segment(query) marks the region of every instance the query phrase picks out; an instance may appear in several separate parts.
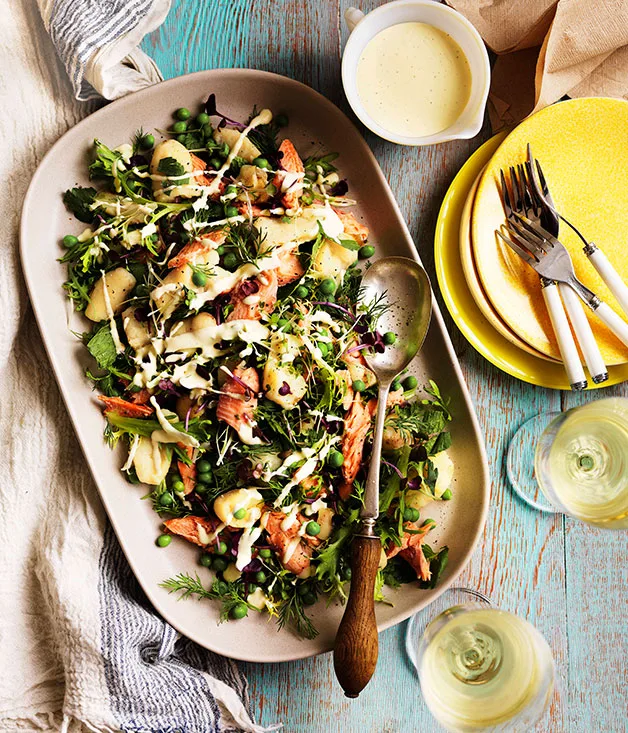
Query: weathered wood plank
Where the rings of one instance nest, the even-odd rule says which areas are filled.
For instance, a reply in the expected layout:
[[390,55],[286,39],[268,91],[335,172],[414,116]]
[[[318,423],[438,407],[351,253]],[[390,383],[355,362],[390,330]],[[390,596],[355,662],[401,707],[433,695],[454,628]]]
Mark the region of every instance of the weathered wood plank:
[[[485,434],[493,478],[493,496],[484,539],[463,576],[463,582],[490,595],[494,602],[531,620],[547,636],[556,657],[560,687],[549,717],[537,728],[542,731],[625,730],[625,696],[626,674],[622,660],[620,629],[626,610],[626,571],[619,571],[619,560],[626,557],[626,535],[600,533],[561,517],[536,513],[518,500],[506,482],[504,464],[505,448],[518,426],[537,412],[561,409],[561,394],[514,381],[480,358],[444,313]],[[175,1],[167,22],[144,43],[167,77],[205,68],[247,66],[274,71],[304,81],[347,110],[340,82],[340,53],[347,36],[341,14],[351,3],[367,10],[381,4],[376,0],[361,2],[338,0],[303,3],[295,0]],[[436,727],[421,701],[416,676],[406,659],[403,645],[406,623],[382,633],[379,666],[372,683],[356,701],[345,700],[334,678],[330,655],[283,665],[242,665],[248,676],[254,708],[264,724],[283,720],[286,731],[433,731]],[[389,181],[434,283],[433,238],[440,201],[458,169],[483,138],[421,149],[400,148],[366,133],[367,138]],[[565,407],[593,397],[562,396]]]

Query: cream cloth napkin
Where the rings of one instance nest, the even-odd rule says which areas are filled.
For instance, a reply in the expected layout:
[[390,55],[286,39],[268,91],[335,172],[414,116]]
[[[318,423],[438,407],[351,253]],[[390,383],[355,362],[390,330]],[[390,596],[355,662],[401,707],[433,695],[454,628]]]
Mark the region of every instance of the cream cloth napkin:
[[551,104],[566,95],[570,97],[602,96],[628,98],[628,0],[527,0],[520,2],[512,0],[447,0],[449,4],[468,18],[476,27],[489,47],[499,55],[494,67],[489,104],[489,112],[494,131],[514,125],[530,113]]
[[[153,611],[134,579],[111,530],[59,394],[27,298],[18,259],[18,235],[21,205],[32,175],[42,157],[61,134],[95,108],[77,101],[33,0],[0,0],[0,105],[0,137],[3,146],[0,161],[0,362],[0,660],[0,732],[37,731],[72,733],[95,731],[215,733],[238,730],[262,733],[248,711],[246,683],[235,662],[210,653],[180,636]],[[64,186],[63,170],[52,186]],[[38,214],[47,220],[52,213],[42,209]],[[42,241],[40,247],[56,246],[54,242]]]

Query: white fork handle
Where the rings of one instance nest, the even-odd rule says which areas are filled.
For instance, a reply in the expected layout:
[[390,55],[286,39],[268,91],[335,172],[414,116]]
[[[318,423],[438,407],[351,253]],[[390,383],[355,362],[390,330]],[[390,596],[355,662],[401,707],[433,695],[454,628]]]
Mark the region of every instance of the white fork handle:
[[606,302],[601,302],[593,311],[625,345],[628,346],[628,325]]
[[593,382],[597,384],[608,380],[608,371],[599,349],[581,302],[575,292],[568,285],[560,283],[558,287],[570,321],[584,357]]
[[585,389],[587,385],[586,378],[569,324],[556,284],[551,283],[542,288],[542,291],[559,348],[572,390],[577,391]]
[[628,287],[624,282],[604,253],[594,245],[590,244],[585,248],[585,252],[600,276],[604,281],[619,303],[625,314],[628,316]]

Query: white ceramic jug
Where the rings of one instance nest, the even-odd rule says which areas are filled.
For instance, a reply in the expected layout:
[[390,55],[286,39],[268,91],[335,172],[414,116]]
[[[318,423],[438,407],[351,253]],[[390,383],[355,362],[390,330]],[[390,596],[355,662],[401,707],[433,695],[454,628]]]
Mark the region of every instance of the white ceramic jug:
[[[471,138],[479,132],[482,126],[490,82],[490,68],[487,50],[482,39],[476,29],[464,16],[447,6],[431,0],[396,0],[379,7],[366,15],[356,8],[347,8],[344,18],[351,33],[344,50],[342,62],[342,80],[347,99],[358,118],[371,130],[384,139],[403,145],[430,145],[452,140]],[[381,31],[391,26],[409,22],[426,23],[447,33],[461,48],[467,59],[471,74],[471,89],[468,102],[458,118],[451,126],[437,133],[421,137],[402,136],[385,129],[370,116],[362,104],[357,91],[356,76],[358,62],[367,43]]]

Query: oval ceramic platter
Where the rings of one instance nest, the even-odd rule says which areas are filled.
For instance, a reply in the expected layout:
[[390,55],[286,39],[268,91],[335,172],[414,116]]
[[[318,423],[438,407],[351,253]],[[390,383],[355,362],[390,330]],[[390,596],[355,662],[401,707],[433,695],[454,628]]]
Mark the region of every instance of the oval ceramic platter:
[[[181,601],[158,586],[165,579],[181,572],[200,572],[202,580],[209,585],[210,573],[197,565],[198,551],[184,541],[174,541],[166,551],[155,546],[155,539],[160,532],[160,519],[142,497],[147,487],[129,485],[121,473],[122,454],[110,451],[103,440],[104,421],[95,394],[83,374],[87,364],[86,353],[72,333],[85,331],[84,317],[69,313],[62,286],[66,270],[58,261],[62,235],[80,231],[80,226],[62,206],[62,191],[77,184],[86,184],[85,161],[94,137],[112,146],[129,141],[140,126],[146,131],[165,127],[175,106],[197,108],[211,93],[215,93],[221,110],[235,119],[247,118],[254,104],[287,114],[291,123],[284,132],[305,155],[323,150],[340,152],[341,174],[347,177],[352,196],[361,203],[356,212],[368,224],[379,256],[400,255],[418,259],[414,245],[385,179],[371,151],[352,123],[329,101],[305,85],[274,74],[244,69],[206,71],[167,81],[106,106],[65,134],[45,157],[33,179],[24,204],[21,233],[21,257],[28,288],[44,341],[69,413],[113,527],[135,575],[157,611],[180,632],[210,650],[237,659],[260,662],[294,660],[331,650],[344,607],[319,601],[309,613],[320,634],[313,640],[303,640],[289,630],[278,631],[275,622],[264,614],[253,614],[241,621],[218,624],[217,606],[210,601]],[[380,630],[407,618],[442,593],[463,570],[483,530],[489,502],[489,477],[484,445],[463,378],[437,304],[425,346],[412,368],[422,384],[435,377],[443,393],[451,397],[453,447],[450,451],[456,467],[453,501],[436,505],[430,513],[438,522],[433,544],[450,546],[449,565],[439,586],[429,592],[410,585],[388,594],[393,606],[378,604],[377,617]]]

